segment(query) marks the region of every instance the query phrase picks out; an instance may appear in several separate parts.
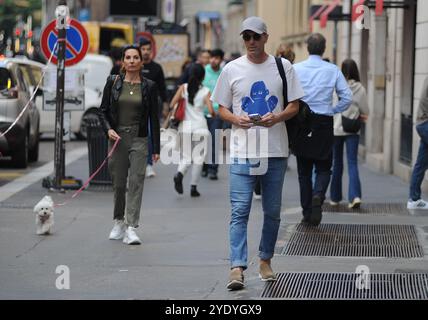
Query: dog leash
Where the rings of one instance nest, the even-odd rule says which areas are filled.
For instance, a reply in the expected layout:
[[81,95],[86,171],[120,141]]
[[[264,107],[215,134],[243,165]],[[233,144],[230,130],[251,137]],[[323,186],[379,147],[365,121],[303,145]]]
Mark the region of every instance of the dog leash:
[[53,208],[65,206],[66,205],[79,195],[89,184],[99,172],[106,164],[107,162],[111,157],[115,151],[120,141],[120,138],[115,141],[115,142],[112,148],[103,162],[98,168],[88,179],[79,190],[78,190],[67,200],[63,203],[59,204],[54,204]]

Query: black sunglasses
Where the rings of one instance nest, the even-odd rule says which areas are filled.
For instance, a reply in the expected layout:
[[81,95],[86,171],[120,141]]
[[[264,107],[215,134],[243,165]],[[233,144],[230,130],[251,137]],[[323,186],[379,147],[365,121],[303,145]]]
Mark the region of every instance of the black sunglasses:
[[262,35],[261,34],[253,33],[255,34],[244,33],[242,36],[243,40],[246,41],[250,41],[252,37],[253,40],[254,38],[254,41],[258,41],[260,40]]

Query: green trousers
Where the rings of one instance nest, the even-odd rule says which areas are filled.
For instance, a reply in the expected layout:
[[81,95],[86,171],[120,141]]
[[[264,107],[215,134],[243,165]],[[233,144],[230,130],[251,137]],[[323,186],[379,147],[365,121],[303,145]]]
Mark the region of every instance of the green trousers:
[[[114,199],[114,220],[125,220],[126,225],[137,228],[139,224],[140,213],[147,161],[148,153],[148,137],[138,137],[139,126],[134,126],[130,127],[118,127],[117,132],[121,138],[116,150],[113,154],[109,161],[109,171],[113,181]],[[110,141],[110,149],[114,143]],[[126,217],[125,214],[125,207],[126,209]]]

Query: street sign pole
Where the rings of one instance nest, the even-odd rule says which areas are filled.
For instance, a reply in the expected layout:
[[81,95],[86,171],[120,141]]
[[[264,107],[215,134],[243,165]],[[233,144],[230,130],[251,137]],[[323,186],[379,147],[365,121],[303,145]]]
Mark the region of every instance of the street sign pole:
[[64,176],[65,158],[64,156],[65,150],[63,138],[64,133],[63,129],[64,121],[64,96],[65,74],[65,62],[67,27],[68,9],[66,5],[66,0],[60,0],[56,12],[58,36],[58,47],[57,55],[58,59],[57,70],[56,116],[55,129],[55,157],[54,155],[55,173],[54,188],[57,190],[62,190],[62,180]]
[[[42,186],[54,192],[65,192],[66,189],[79,189],[82,185],[80,180],[65,176],[65,142],[68,138],[65,137],[65,131],[69,131],[69,125],[64,128],[67,123],[65,117],[69,118],[70,114],[65,114],[64,111],[70,111],[70,106],[65,104],[67,93],[66,89],[71,90],[70,88],[65,87],[66,77],[65,78],[66,67],[72,66],[83,60],[89,48],[89,40],[88,35],[83,25],[76,20],[69,17],[69,11],[65,1],[60,0],[55,12],[57,19],[52,21],[47,24],[41,34],[40,43],[41,49],[46,58],[51,60],[52,63],[57,65],[56,92],[56,96],[49,90],[45,92],[44,98],[46,103],[46,94],[56,101],[55,110],[56,114],[55,119],[55,133],[54,176],[43,179]],[[77,82],[73,84],[68,82],[68,87],[77,85]],[[79,102],[84,110],[84,100]],[[84,97],[84,93],[82,93],[82,100]]]

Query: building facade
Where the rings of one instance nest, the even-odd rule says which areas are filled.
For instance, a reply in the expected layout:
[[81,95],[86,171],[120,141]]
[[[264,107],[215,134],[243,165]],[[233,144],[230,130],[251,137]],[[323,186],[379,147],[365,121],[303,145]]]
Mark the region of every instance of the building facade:
[[179,12],[178,16],[179,16],[178,22],[186,23],[191,41],[190,45],[192,52],[199,48],[210,49],[221,48],[225,48],[225,36],[224,32],[227,27],[228,4],[229,0],[180,0],[180,4],[178,8]]
[[[366,11],[365,29],[361,29],[356,21],[351,20],[353,6],[363,2],[356,0],[343,0],[337,3],[341,6],[342,21],[334,22],[330,16],[326,26],[322,28],[319,20],[314,20],[312,27],[309,19],[314,12],[317,6],[334,4],[335,0],[324,1],[320,0],[245,0],[238,4],[234,4],[228,15],[228,30],[226,36],[227,47],[243,51],[242,42],[236,42],[241,20],[250,15],[259,15],[267,22],[270,35],[268,50],[272,54],[281,42],[292,46],[297,55],[297,62],[307,58],[305,39],[312,32],[320,32],[326,37],[328,45],[325,56],[340,66],[344,59],[351,58],[355,60],[360,68],[362,82],[368,93],[370,112],[370,117],[363,131],[361,142],[360,155],[373,170],[384,173],[396,175],[406,181],[410,180],[413,165],[416,159],[420,139],[415,130],[416,118],[423,83],[428,74],[428,1],[421,0],[383,1],[383,11],[375,15],[375,1],[364,1],[371,6]],[[423,185],[428,190],[428,182]]]
[[[340,31],[341,36],[340,61],[350,56],[360,64],[363,81],[367,88],[371,113],[366,128],[365,142],[362,151],[368,165],[375,170],[396,175],[409,182],[413,164],[416,159],[420,139],[415,130],[416,119],[423,82],[428,75],[428,39],[425,34],[428,30],[428,2],[419,0],[404,0],[390,8],[391,2],[385,1],[382,15],[376,15],[374,9],[370,10],[370,22],[367,29],[363,30],[359,29],[353,23],[351,33],[348,25],[343,25]],[[344,0],[345,5],[351,0]]]
[[[259,0],[244,0],[242,1],[230,1],[228,13],[227,32],[225,35],[225,46],[228,51],[238,51],[244,54],[244,47],[242,42],[239,38],[239,32],[242,21],[247,17],[252,16],[259,16],[264,19],[268,27],[269,39],[266,50],[271,54],[275,54],[278,47],[282,44],[286,44],[292,47],[296,54],[296,61],[301,61],[307,57],[307,53],[305,41],[310,32],[310,25],[308,21],[311,4],[323,3],[323,0],[314,1],[308,0],[271,0],[267,1]],[[315,21],[313,25],[315,31],[323,33],[328,40],[328,46],[326,52],[326,57],[332,57],[333,49],[332,32],[334,24],[329,22],[326,29],[319,28],[319,22]]]

